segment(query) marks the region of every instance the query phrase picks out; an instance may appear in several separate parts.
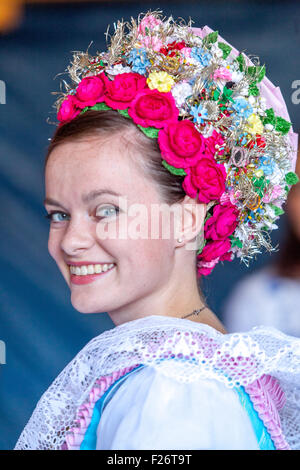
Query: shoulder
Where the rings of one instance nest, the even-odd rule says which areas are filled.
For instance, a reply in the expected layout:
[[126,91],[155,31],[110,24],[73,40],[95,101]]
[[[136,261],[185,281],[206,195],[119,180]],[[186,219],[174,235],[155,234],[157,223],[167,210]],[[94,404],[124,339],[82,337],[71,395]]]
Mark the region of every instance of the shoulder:
[[[188,383],[180,382],[173,377],[169,377],[160,370],[150,367],[143,367],[132,372],[118,389],[114,393],[103,410],[97,431],[97,449],[217,449],[223,448],[229,449],[258,448],[256,439],[249,418],[245,409],[241,404],[239,396],[235,390],[227,387],[218,380],[204,378]],[[173,370],[181,366],[173,363]],[[234,427],[228,424],[234,422]]]

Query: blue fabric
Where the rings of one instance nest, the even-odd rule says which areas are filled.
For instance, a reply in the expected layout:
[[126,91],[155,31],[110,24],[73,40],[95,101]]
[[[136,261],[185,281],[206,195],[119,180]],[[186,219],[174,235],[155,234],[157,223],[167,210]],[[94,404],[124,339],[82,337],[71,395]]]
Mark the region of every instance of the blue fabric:
[[253,404],[248,394],[245,392],[244,387],[240,386],[241,387],[234,387],[239,396],[240,402],[247,412],[252,424],[257,440],[260,450],[276,450],[272,439],[263,422],[254,408]]
[[104,408],[107,403],[112,397],[119,387],[120,387],[124,380],[126,380],[129,374],[136,372],[139,368],[145,367],[144,365],[140,365],[114,382],[103,395],[95,404],[91,421],[87,429],[83,442],[81,443],[80,450],[95,450],[97,441],[97,428]]
[[[101,417],[104,408],[108,402],[113,396],[117,390],[127,378],[129,374],[136,372],[139,369],[146,366],[141,364],[136,368],[126,374],[109,387],[109,388],[99,400],[95,404],[90,424],[87,429],[82,443],[79,450],[96,450],[97,438],[97,430]],[[259,446],[260,450],[276,450],[272,440],[263,422],[254,408],[251,399],[242,386],[238,387],[234,387],[234,389],[237,393],[241,404],[248,414]]]

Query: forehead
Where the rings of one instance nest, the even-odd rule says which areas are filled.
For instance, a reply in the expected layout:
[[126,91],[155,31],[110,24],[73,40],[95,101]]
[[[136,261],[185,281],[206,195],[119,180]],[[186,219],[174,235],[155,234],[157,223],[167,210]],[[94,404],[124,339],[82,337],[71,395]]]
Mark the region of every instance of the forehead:
[[144,173],[141,166],[138,162],[139,154],[133,155],[133,151],[134,147],[128,144],[121,136],[113,138],[102,139],[98,137],[90,137],[83,139],[66,142],[55,147],[51,153],[46,167],[45,178],[47,196],[54,197],[53,192],[59,192],[63,193],[72,188],[76,188],[82,192],[87,192],[92,189],[102,188],[102,186],[109,187],[113,190],[125,195],[143,193],[156,198],[157,194],[157,190],[154,184]]

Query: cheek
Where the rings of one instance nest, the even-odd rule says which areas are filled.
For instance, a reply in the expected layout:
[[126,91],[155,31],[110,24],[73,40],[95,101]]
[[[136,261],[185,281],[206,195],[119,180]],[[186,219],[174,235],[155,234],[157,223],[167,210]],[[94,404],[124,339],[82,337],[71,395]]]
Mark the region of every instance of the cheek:
[[50,229],[49,233],[48,244],[48,249],[49,253],[54,260],[58,262],[59,261],[60,253],[61,253],[60,246],[62,235],[59,231],[55,231]]

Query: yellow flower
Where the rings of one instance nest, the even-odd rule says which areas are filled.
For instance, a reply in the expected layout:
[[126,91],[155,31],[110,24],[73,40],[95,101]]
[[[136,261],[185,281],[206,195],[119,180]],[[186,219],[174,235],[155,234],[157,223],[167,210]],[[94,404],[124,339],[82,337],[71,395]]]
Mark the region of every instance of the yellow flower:
[[174,84],[175,82],[173,78],[166,72],[160,71],[162,72],[154,72],[150,73],[147,79],[147,83],[150,89],[156,89],[161,92],[169,92]]
[[245,127],[246,132],[247,132],[251,134],[262,134],[264,127],[259,116],[258,117],[255,113],[251,114],[247,120],[247,123]]

